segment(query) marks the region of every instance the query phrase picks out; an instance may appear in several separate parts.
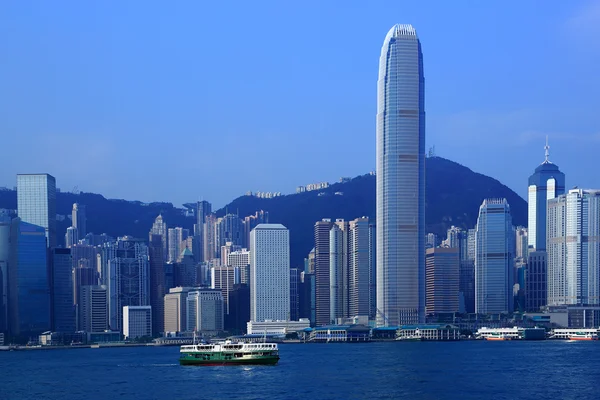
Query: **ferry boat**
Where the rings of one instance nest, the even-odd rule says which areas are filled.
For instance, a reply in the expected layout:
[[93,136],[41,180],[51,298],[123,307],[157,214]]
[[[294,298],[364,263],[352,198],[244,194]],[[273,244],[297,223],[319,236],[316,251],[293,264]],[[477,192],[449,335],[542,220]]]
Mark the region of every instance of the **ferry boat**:
[[278,345],[275,343],[245,343],[241,342],[235,343],[229,340],[222,343],[199,344],[185,345],[180,347],[180,358],[179,360],[181,365],[205,365],[209,366],[232,365],[250,365],[254,364],[263,365],[275,365],[279,360]]
[[584,332],[576,332],[569,336],[569,340],[574,341],[587,341],[598,340],[598,335],[594,333]]
[[502,334],[498,333],[492,333],[492,334],[485,336],[485,339],[489,341],[508,341],[512,339],[509,335]]

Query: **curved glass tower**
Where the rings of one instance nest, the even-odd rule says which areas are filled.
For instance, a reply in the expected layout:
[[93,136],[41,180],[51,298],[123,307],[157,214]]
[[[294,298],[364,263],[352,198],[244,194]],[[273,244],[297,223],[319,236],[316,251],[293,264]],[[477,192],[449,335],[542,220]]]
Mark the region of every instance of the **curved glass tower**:
[[376,238],[377,252],[377,322],[379,326],[392,326],[411,323],[424,322],[425,303],[425,134],[424,87],[423,64],[421,45],[414,28],[410,25],[395,25],[387,34],[382,47],[379,66],[377,120],[377,187],[376,192],[377,234]]

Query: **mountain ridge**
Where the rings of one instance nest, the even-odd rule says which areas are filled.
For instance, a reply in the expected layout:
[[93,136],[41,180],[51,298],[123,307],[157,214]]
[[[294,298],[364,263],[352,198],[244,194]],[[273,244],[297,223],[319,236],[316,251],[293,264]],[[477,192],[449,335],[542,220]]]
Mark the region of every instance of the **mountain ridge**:
[[[242,218],[261,210],[269,211],[269,222],[284,224],[290,231],[290,255],[292,267],[302,267],[304,258],[314,245],[314,223],[324,218],[342,218],[348,221],[365,215],[375,222],[375,192],[376,176],[368,174],[353,178],[348,182],[331,184],[327,189],[284,195],[268,199],[248,195],[240,196],[216,211],[217,216],[223,216],[227,209],[237,211]],[[527,225],[527,203],[513,191],[494,178],[475,172],[460,164],[440,157],[428,157],[426,161],[426,231],[436,233],[442,240],[447,230],[452,224],[466,229],[475,227],[479,208],[484,198],[506,198],[510,206],[514,225]],[[58,243],[64,243],[64,234],[71,223],[69,217],[74,202],[86,205],[88,232],[105,233],[114,237],[127,235],[146,239],[155,217],[160,213],[169,226],[180,226],[193,229],[194,218],[186,217],[184,208],[178,208],[167,202],[157,202],[147,203],[117,199],[107,199],[100,194],[59,192],[57,196],[57,214],[67,217],[57,223]],[[17,209],[16,190],[0,190],[0,208]],[[340,191],[344,195],[335,195]]]

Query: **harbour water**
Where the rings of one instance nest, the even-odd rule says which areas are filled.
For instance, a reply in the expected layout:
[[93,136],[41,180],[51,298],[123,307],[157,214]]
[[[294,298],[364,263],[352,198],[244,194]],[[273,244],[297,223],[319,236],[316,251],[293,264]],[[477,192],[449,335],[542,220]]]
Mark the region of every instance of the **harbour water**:
[[203,367],[185,367],[178,365],[178,347],[142,347],[103,349],[73,349],[49,351],[24,351],[0,352],[0,399],[176,399],[405,399],[584,399],[598,399],[600,376],[600,342],[543,341],[539,342],[515,341],[503,342],[466,341],[462,342],[400,342],[345,344],[280,344],[281,361],[277,366]]

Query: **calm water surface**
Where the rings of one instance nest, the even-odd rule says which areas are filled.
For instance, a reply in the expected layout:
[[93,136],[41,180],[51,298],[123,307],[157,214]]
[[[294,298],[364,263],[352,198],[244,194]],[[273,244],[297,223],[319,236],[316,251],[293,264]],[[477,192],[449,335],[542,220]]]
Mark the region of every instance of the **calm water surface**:
[[182,367],[177,363],[178,347],[148,347],[105,349],[80,349],[41,351],[0,352],[0,399],[201,399],[514,399],[600,399],[600,342],[575,343],[558,341],[534,342],[468,342],[451,343],[417,343],[316,344],[280,345],[281,360],[278,366]]

